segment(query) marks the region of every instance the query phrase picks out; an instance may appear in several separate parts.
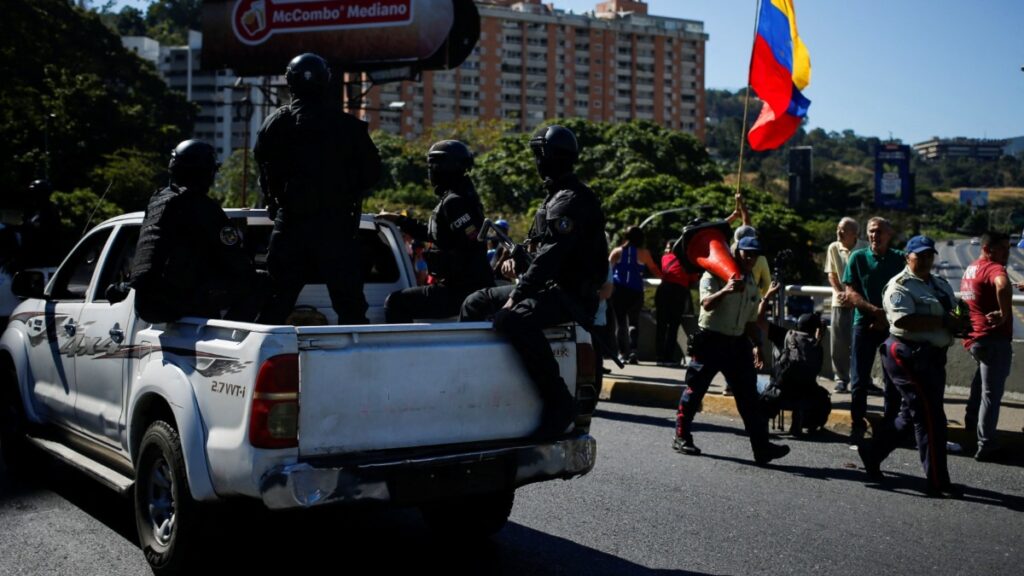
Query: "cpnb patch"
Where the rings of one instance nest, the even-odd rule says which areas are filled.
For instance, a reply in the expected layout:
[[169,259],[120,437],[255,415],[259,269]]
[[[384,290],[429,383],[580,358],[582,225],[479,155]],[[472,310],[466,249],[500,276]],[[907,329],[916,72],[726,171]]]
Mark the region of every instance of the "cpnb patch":
[[227,246],[234,246],[238,244],[240,240],[240,236],[238,230],[232,226],[224,226],[220,232],[220,241]]

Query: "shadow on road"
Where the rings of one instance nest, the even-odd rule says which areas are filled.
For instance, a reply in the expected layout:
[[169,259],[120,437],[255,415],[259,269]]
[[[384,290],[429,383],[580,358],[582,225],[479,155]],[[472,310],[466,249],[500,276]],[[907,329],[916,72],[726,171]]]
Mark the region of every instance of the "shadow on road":
[[[512,522],[491,539],[446,541],[427,528],[416,510],[365,506],[320,509],[297,512],[271,512],[249,502],[219,506],[218,521],[207,526],[204,540],[209,548],[203,552],[215,563],[230,563],[232,572],[293,573],[299,570],[358,573],[437,572],[444,574],[531,575],[659,575],[700,576],[691,571],[651,569],[598,550]],[[39,492],[53,492],[106,526],[137,547],[131,499],[121,497],[75,470],[53,461],[45,463],[32,480],[12,479],[0,465],[0,501],[28,498]]]

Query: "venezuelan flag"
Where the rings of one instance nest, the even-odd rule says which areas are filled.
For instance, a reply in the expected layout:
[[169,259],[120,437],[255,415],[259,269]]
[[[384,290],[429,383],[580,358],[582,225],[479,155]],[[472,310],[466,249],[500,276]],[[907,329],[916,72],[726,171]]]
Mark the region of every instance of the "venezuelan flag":
[[748,139],[752,148],[759,151],[773,149],[780,146],[794,134],[807,114],[810,102],[801,92],[809,83],[811,71],[809,55],[798,34],[793,0],[761,0],[756,37],[750,66],[749,83],[764,103],[759,117],[748,133]]

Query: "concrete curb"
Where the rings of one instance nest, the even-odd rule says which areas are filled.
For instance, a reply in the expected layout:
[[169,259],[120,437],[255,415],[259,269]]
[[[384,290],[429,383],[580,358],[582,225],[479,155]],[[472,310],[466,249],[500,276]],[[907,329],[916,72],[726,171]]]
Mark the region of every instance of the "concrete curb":
[[[660,384],[634,380],[622,380],[606,377],[603,383],[600,398],[603,401],[649,407],[676,409],[682,392],[682,384]],[[712,388],[705,396],[703,402],[702,413],[720,415],[739,418],[734,397],[722,395]],[[848,436],[852,429],[852,418],[849,410],[833,408],[824,428],[842,436]],[[967,453],[973,453],[973,444],[975,440],[974,432],[966,430],[962,424],[951,421],[947,427],[948,441],[958,443]],[[1010,450],[1024,453],[1024,434],[1003,430],[999,430],[999,440],[1001,445]],[[881,418],[881,414],[870,413],[866,416],[873,428]]]

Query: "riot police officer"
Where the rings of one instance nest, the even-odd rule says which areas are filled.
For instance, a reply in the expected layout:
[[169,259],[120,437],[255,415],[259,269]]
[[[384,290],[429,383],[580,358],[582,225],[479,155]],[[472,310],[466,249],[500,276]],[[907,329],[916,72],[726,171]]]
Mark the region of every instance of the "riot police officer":
[[270,241],[267,262],[274,293],[258,319],[261,323],[280,324],[287,319],[303,286],[309,282],[324,282],[340,324],[362,324],[367,322],[358,233],[363,194],[379,179],[381,162],[364,122],[342,111],[338,102],[332,102],[328,95],[330,72],[326,61],[316,54],[306,53],[296,57],[287,65],[286,78],[292,97],[291,103],[278,109],[267,118],[258,132],[254,152],[260,173],[260,185],[275,223]]
[[454,140],[445,140],[433,144],[428,151],[427,160],[429,178],[435,192],[440,198],[426,226],[416,220],[395,214],[382,213],[381,217],[394,221],[403,231],[417,240],[433,242],[434,247],[424,253],[434,284],[404,289],[390,294],[385,305],[385,318],[388,323],[406,323],[418,318],[443,318],[458,315],[464,298],[474,291],[494,285],[486,254],[486,246],[477,239],[483,223],[483,207],[467,172],[473,167],[473,155],[464,143]]
[[129,286],[112,286],[108,291],[108,298],[112,303],[123,299],[129,287],[136,290],[134,305],[137,313],[143,320],[153,323],[174,321],[184,316],[219,317],[222,309],[229,308],[228,319],[251,320],[255,315],[257,304],[248,298],[259,298],[253,291],[256,280],[251,261],[243,249],[241,235],[215,200],[207,195],[218,168],[214,147],[200,140],[185,140],[172,151],[169,165],[170,183],[151,197],[141,227]]
[[598,291],[607,278],[608,245],[604,233],[605,219],[599,201],[593,191],[578,179],[573,170],[579,151],[576,138],[572,131],[562,126],[552,125],[538,130],[529,142],[547,193],[544,203],[538,210],[530,233],[530,241],[537,248],[530,263],[517,263],[518,284],[481,290],[469,296],[464,303],[461,318],[465,320],[481,320],[493,314],[494,329],[509,339],[520,355],[544,402],[539,435],[562,434],[572,422],[575,411],[575,400],[560,375],[558,365],[542,330],[546,327],[573,320],[590,330],[598,304]]

